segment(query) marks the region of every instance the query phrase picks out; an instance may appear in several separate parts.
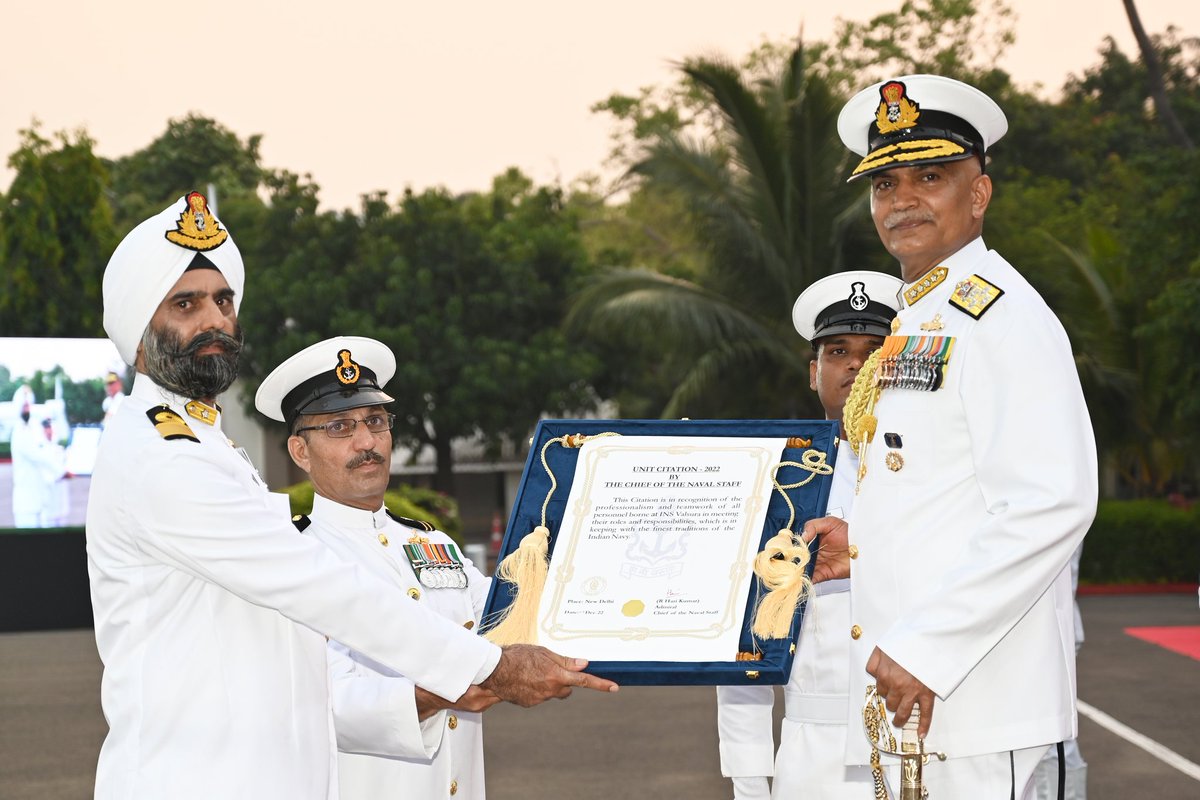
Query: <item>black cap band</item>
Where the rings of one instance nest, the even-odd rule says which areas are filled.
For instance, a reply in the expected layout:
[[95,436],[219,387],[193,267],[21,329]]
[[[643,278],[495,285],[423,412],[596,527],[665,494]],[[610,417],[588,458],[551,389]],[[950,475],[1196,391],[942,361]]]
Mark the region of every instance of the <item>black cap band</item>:
[[289,432],[293,429],[297,418],[303,414],[323,414],[394,402],[393,398],[379,387],[374,372],[365,366],[357,365],[360,372],[355,383],[345,384],[339,381],[332,371],[323,372],[301,383],[285,395],[281,403],[281,407]]
[[872,152],[880,147],[906,140],[923,139],[947,139],[956,143],[981,155],[984,151],[983,138],[975,127],[959,116],[941,111],[921,109],[919,124],[883,134],[879,133],[878,123],[872,124],[868,150]]
[[814,328],[813,343],[824,337],[841,334],[852,334],[886,336],[890,334],[890,324],[896,313],[894,309],[884,303],[869,301],[864,309],[859,310],[852,307],[849,300],[842,300],[827,307],[817,317]]

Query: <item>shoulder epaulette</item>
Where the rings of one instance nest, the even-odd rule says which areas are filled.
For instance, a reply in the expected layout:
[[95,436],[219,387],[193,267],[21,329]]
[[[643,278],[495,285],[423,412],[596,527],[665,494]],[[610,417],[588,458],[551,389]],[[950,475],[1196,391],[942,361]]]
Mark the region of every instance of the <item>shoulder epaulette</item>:
[[311,523],[311,519],[306,515],[294,515],[292,518],[292,522],[299,532],[303,532]]
[[385,508],[385,510],[389,517],[400,524],[416,529],[423,530],[430,533],[436,529],[431,523],[414,519],[402,517]]
[[168,440],[184,439],[196,442],[200,441],[180,415],[164,404],[146,410],[146,415],[163,439]]
[[949,301],[952,306],[975,319],[979,319],[1005,292],[978,275],[973,275],[956,285],[950,296]]

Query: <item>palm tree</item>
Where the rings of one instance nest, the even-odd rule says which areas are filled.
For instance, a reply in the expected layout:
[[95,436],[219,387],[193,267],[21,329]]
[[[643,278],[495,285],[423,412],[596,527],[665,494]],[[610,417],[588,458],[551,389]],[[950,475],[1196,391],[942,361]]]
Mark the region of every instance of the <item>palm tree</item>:
[[658,368],[674,375],[674,386],[660,412],[665,417],[810,415],[817,410],[807,391],[807,348],[791,326],[791,307],[798,294],[814,280],[847,267],[846,254],[874,245],[863,211],[865,192],[845,186],[847,155],[836,133],[836,118],[844,101],[806,58],[799,42],[773,76],[752,80],[732,64],[716,58],[691,58],[680,69],[719,120],[713,135],[702,140],[671,130],[656,135],[629,174],[639,186],[682,197],[696,226],[694,237],[704,250],[703,265],[691,280],[640,268],[608,269],[576,296],[569,324],[598,341],[634,343],[657,354]]
[[1110,494],[1120,486],[1138,496],[1162,496],[1168,487],[1185,476],[1194,460],[1194,450],[1171,424],[1174,400],[1169,386],[1162,385],[1160,339],[1137,334],[1150,321],[1149,300],[1139,289],[1138,266],[1111,231],[1098,226],[1086,229],[1083,249],[1072,248],[1043,229],[1037,232],[1059,252],[1070,269],[1040,277],[1054,298],[1054,305],[1073,344],[1076,363],[1088,403],[1101,457],[1101,470]]

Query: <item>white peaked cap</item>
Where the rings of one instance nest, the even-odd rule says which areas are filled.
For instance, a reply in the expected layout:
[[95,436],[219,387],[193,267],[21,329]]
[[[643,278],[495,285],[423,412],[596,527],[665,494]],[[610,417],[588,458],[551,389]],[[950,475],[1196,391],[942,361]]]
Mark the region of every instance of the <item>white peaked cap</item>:
[[814,282],[797,299],[793,308],[793,324],[802,337],[811,342],[822,337],[839,334],[865,334],[887,336],[890,331],[890,323],[898,309],[897,293],[903,284],[898,278],[874,271],[858,270],[833,274]]
[[358,336],[338,336],[309,346],[285,360],[265,378],[255,396],[256,409],[271,419],[288,422],[289,427],[300,414],[323,414],[395,402],[382,388],[396,373],[396,359],[390,348],[377,340]]

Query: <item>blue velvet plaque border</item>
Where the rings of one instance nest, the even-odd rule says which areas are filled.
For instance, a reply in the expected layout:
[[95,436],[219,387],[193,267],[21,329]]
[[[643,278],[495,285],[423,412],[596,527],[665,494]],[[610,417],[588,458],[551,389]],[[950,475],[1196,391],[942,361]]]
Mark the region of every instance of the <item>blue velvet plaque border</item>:
[[[593,435],[611,430],[626,436],[768,437],[810,439],[812,448],[826,453],[829,465],[835,464],[837,423],[829,421],[793,420],[540,420],[536,429],[499,555],[502,560],[541,522],[541,508],[551,484],[539,459],[545,442],[569,434]],[[681,685],[784,684],[788,680],[805,604],[797,610],[787,639],[759,640],[760,661],[735,661],[736,653],[727,662],[592,661],[586,671],[629,685]],[[547,509],[547,526],[551,534],[550,548],[552,553],[574,475],[578,449],[551,446],[546,457],[559,485]],[[806,486],[787,491],[796,509],[795,531],[808,520],[825,515],[832,477],[817,475]],[[760,541],[759,548],[786,524],[789,511],[777,490],[771,496]],[[484,619],[489,619],[512,602],[512,585],[495,577],[488,596]],[[752,653],[755,649],[750,627],[755,598],[760,590],[757,577],[752,580],[739,650]],[[778,479],[781,484],[797,482],[810,473],[790,467],[779,470]],[[799,461],[805,448],[785,448],[782,460]]]

